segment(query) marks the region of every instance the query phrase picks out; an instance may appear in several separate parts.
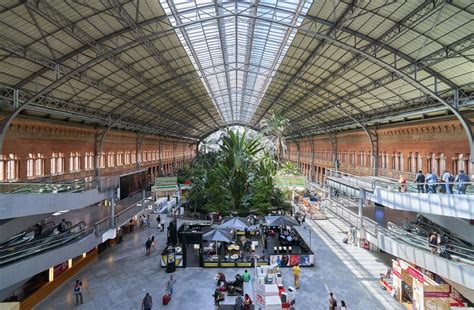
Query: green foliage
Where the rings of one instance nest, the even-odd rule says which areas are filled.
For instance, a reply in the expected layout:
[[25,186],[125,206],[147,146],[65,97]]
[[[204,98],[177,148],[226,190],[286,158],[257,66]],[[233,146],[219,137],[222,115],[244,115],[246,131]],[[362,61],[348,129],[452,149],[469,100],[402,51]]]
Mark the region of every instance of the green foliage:
[[289,161],[288,161],[281,165],[279,172],[282,175],[293,175],[297,176],[301,175],[301,172],[295,164]]
[[289,120],[285,118],[279,114],[272,114],[269,119],[265,119],[260,122],[260,128],[262,133],[270,142],[268,145],[269,151],[273,156],[278,164],[280,163],[286,151],[287,147],[285,136],[285,132],[289,124]]
[[237,131],[229,131],[221,137],[222,143],[218,151],[214,153],[199,154],[190,171],[192,183],[192,191],[190,195],[191,202],[196,209],[203,209],[209,212],[219,212],[225,214],[254,212],[260,214],[266,214],[269,210],[283,206],[283,194],[274,187],[274,177],[277,171],[277,164],[262,145],[258,138],[254,139],[249,138],[245,132],[241,133]]

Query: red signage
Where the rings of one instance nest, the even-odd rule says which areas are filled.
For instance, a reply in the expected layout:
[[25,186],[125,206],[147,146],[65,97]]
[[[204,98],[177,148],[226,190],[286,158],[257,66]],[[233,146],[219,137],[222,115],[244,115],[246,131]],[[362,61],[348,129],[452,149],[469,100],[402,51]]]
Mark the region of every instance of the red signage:
[[449,292],[424,292],[424,297],[433,298],[449,298],[451,293]]
[[424,276],[421,272],[410,266],[407,268],[407,272],[412,276],[417,279],[421,282],[423,283],[424,281]]
[[68,263],[66,262],[64,262],[60,264],[55,266],[54,269],[54,278],[55,278],[61,274],[63,272],[68,269]]
[[393,269],[392,268],[392,273],[396,276],[401,279],[401,275],[397,270]]

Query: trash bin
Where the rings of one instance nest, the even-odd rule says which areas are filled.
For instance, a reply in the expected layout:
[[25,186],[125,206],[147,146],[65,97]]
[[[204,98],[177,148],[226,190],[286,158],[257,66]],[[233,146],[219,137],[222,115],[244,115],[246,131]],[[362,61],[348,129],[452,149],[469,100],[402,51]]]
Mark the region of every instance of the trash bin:
[[166,273],[172,273],[176,271],[176,253],[175,248],[169,248],[167,252],[167,260]]

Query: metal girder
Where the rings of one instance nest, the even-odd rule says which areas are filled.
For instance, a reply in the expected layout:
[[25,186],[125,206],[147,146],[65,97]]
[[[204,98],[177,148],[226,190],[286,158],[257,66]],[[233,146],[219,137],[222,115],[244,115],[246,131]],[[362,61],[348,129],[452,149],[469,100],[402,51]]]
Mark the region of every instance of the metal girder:
[[[27,7],[59,27],[63,27],[64,31],[78,40],[90,48],[94,49],[97,53],[111,50],[110,47],[97,41],[84,30],[64,16],[45,0],[28,0],[25,4]],[[180,105],[173,100],[173,99],[168,96],[164,96],[163,94],[166,89],[158,86],[150,80],[146,79],[142,73],[135,70],[133,67],[121,60],[120,56],[116,55],[115,56],[107,59],[110,62],[127,73],[145,86],[147,91],[152,91],[158,96],[162,97],[178,106]],[[108,87],[105,86],[103,82],[97,81],[97,82],[90,85],[96,88],[95,84],[100,87],[99,90],[110,89],[107,92],[116,97],[118,94]],[[20,88],[30,81],[31,81],[33,74],[16,85],[17,88]],[[181,108],[191,116],[195,116],[188,111],[182,105]],[[63,62],[57,62],[59,68],[64,66]],[[198,120],[206,126],[208,126],[204,121]],[[189,124],[182,124],[186,126],[193,127]],[[174,118],[167,116],[170,120]],[[133,28],[130,28],[133,34]],[[137,104],[132,102],[135,106]],[[120,94],[122,97],[124,94]]]
[[337,166],[336,162],[337,160],[337,133],[335,132],[326,132],[326,134],[329,138],[332,146],[332,152],[333,152],[332,156],[334,168],[337,170],[338,169]]
[[[419,89],[428,94],[448,107],[460,120],[466,130],[472,149],[472,133],[470,137],[467,123],[457,110],[444,101],[435,93],[422,84],[409,74],[398,69],[377,56],[378,49],[374,48],[367,50],[363,50],[364,46],[360,46],[356,39],[353,44],[346,42],[341,42],[334,38],[321,34],[314,30],[304,28],[304,25],[297,27],[284,22],[261,16],[251,16],[243,12],[236,14],[228,14],[228,16],[240,16],[257,19],[262,21],[271,22],[291,27],[298,28],[300,31],[321,39],[326,39],[336,46],[342,48],[370,61],[390,71],[393,76],[397,76],[416,86]],[[122,51],[142,42],[142,39],[126,43],[113,50],[98,54],[96,58],[90,60],[69,73],[60,77],[53,83],[39,91],[37,95],[38,97],[57,86],[73,75],[80,73],[97,63],[99,61],[110,57],[117,54]],[[209,17],[187,23],[181,23],[174,27],[170,27],[146,36],[145,38],[150,40],[155,37],[157,37],[164,33],[193,24],[212,20],[216,17]],[[24,104],[16,110],[16,114],[24,108]],[[9,125],[11,121],[7,121],[3,123],[5,131],[5,125]],[[17,114],[9,118],[15,117]]]
[[[337,105],[343,101],[357,97],[370,91],[386,85],[400,78],[401,77],[393,72],[390,72],[384,76],[342,96],[341,99],[336,101]],[[432,65],[443,60],[446,52],[446,47],[443,48],[438,50],[427,56],[421,59],[416,63],[411,63],[401,67],[398,71],[410,76],[413,75],[416,77],[418,71],[422,70],[422,68],[416,64],[423,63]],[[460,51],[466,51],[470,49],[474,35],[470,35],[449,45],[449,50],[453,52]],[[296,108],[312,96],[321,96],[321,93],[317,92],[313,91],[307,93],[303,96],[295,103]],[[313,86],[313,89],[317,89],[327,91],[325,87],[330,84],[323,82]],[[437,83],[440,80],[436,79],[433,94],[439,94]],[[312,117],[316,111],[312,114],[306,114],[306,117]],[[349,67],[347,67],[345,72],[349,71]],[[333,78],[333,75],[329,76]],[[328,81],[329,79],[324,80]]]
[[[366,112],[365,115],[352,115],[359,119],[364,119],[365,123],[376,121],[377,119],[389,117],[394,117],[401,114],[413,111],[417,111],[422,114],[426,109],[446,107],[429,96],[425,95],[416,99],[408,100],[400,104],[390,106],[389,109],[383,108],[375,110],[369,115]],[[288,136],[297,135],[308,135],[321,133],[325,133],[324,129],[334,130],[338,127],[343,128],[354,123],[354,122],[346,117],[338,120],[330,120],[325,123],[320,123],[305,127],[299,128],[295,131],[289,133]],[[462,107],[466,104],[474,100],[474,93],[469,91],[459,90],[457,92],[458,108]],[[453,105],[455,105],[456,96],[454,92],[449,91],[439,94],[448,102]],[[319,111],[323,111],[333,107],[331,106]]]
[[[96,121],[107,124],[113,122],[117,125],[130,130],[142,131],[151,134],[158,134],[166,136],[193,140],[197,137],[187,136],[187,133],[159,126],[146,126],[141,120],[130,118],[123,118],[122,114],[110,113],[97,109],[85,106],[81,104],[56,99],[45,96],[41,96],[31,103],[29,108],[34,111],[51,113],[51,111],[56,111],[60,115],[71,116],[88,121]],[[6,86],[0,85],[0,102],[7,107],[15,109],[15,101],[21,105],[35,95],[27,91],[21,90]]]
[[[242,86],[243,84],[243,89],[246,90],[247,88],[246,84],[247,86],[248,74],[250,69],[251,53],[247,51],[245,58],[243,70],[244,70],[244,76]],[[253,45],[255,27],[256,21],[252,19],[251,21],[250,30],[251,35],[247,37],[247,41],[246,46],[247,50],[251,50]],[[245,97],[244,92],[242,92],[241,97],[241,103],[239,115],[240,117],[239,121],[242,121],[243,103]],[[250,8],[250,9],[254,11],[251,13],[256,14],[256,10],[259,2],[259,0],[255,0],[255,5]]]
[[[213,122],[217,125],[219,125],[209,111],[198,101],[194,99],[195,97],[193,93],[182,79],[180,75],[176,73],[169,63],[161,53],[151,41],[146,38],[143,30],[127,12],[122,6],[122,4],[117,0],[109,0],[114,9],[119,16],[113,16],[126,27],[129,27],[134,30],[131,33],[135,40],[141,40],[143,46],[152,56],[159,64],[165,68],[167,73],[171,75],[183,89],[187,92],[194,102],[196,104],[200,106],[208,115]],[[180,107],[187,111],[189,115],[193,115],[183,106]],[[208,126],[203,120],[197,119],[202,123]]]
[[[88,77],[85,73],[81,72],[73,75],[70,77],[88,85],[133,105],[138,109],[144,110],[165,120],[174,122],[183,126],[188,126],[192,128],[192,126],[170,115],[163,113],[151,108],[145,103],[128,96],[128,95],[113,88],[108,86],[102,82]],[[17,43],[4,37],[0,37],[0,46],[1,48],[30,61],[41,65],[50,70],[54,70],[57,77],[68,74],[70,72],[75,69],[63,64],[60,64],[49,58],[33,50],[25,48]],[[18,89],[18,86],[13,88]]]
[[[178,28],[182,31],[183,38],[184,38],[189,49],[190,50],[193,57],[196,61],[196,64],[201,72],[202,72],[201,65],[199,61],[196,60],[198,59],[191,43],[188,35],[185,29],[185,26],[181,27]],[[173,12],[177,23],[183,25],[182,21],[179,15],[180,14],[176,14],[176,9],[173,2],[169,6],[171,11]],[[224,120],[225,119],[223,114],[219,106],[215,103],[214,104],[216,108],[220,114],[222,120]],[[208,90],[212,89],[208,82],[204,79],[203,82],[205,83]],[[213,17],[213,19],[218,19],[217,17]],[[214,121],[217,126],[218,124]],[[175,27],[175,29],[177,28],[179,27]]]
[[[433,12],[446,3],[444,0],[435,0],[433,1],[426,1],[404,18],[389,29],[377,39],[373,39],[367,36],[360,34],[353,30],[341,26],[337,27],[338,23],[332,23],[327,21],[313,16],[305,16],[311,23],[322,23],[330,27],[331,33],[337,39],[337,33],[333,33],[333,30],[344,32],[357,37],[353,40],[357,45],[357,39],[363,40],[369,42],[369,44],[361,48],[367,50],[373,48],[376,52],[384,48],[391,53],[411,63],[417,62],[408,56],[387,45],[393,39],[398,36],[404,31],[426,17],[426,15]],[[327,78],[318,84],[322,88],[359,63],[362,59],[354,56],[351,60],[343,64]],[[305,64],[312,64],[318,55],[319,50],[315,50],[305,61]],[[266,114],[277,101],[276,99],[262,114],[257,120],[256,123]],[[428,74],[435,76],[440,75],[426,66]],[[442,77],[439,78],[449,85],[455,87],[450,81]],[[317,29],[316,24],[309,25],[310,29]],[[345,20],[346,16],[342,14],[342,19]],[[433,7],[429,6],[433,3]],[[291,79],[288,83],[291,84]],[[322,43],[327,41],[323,40]]]
[[[264,116],[275,104],[281,100],[281,96],[286,93],[287,89],[294,84],[295,80],[303,73],[307,70],[308,66],[312,65],[315,59],[321,52],[326,45],[326,40],[322,39],[319,43],[313,50],[310,55],[301,65],[298,69],[296,73],[292,76],[288,82],[280,91],[272,101],[272,102],[268,107],[257,120],[255,123],[257,125]],[[349,19],[353,16],[357,9],[364,1],[355,0],[350,3],[338,19],[329,29],[326,34],[329,36],[333,35],[333,32],[339,30],[346,22]]]
[[[219,40],[221,47],[224,64],[226,79],[227,89],[229,90],[231,89],[229,71],[229,63],[228,54],[226,51],[228,47],[226,40],[225,29],[222,24],[223,20],[218,18],[217,22],[217,26],[219,35]],[[218,1],[215,1],[214,4],[216,15],[219,16],[223,12],[222,7],[218,6]],[[228,92],[227,97],[228,95],[231,112],[231,117],[234,121],[234,114],[232,104],[232,100],[230,92]],[[223,121],[225,119],[222,115]],[[211,97],[213,95],[209,94]]]

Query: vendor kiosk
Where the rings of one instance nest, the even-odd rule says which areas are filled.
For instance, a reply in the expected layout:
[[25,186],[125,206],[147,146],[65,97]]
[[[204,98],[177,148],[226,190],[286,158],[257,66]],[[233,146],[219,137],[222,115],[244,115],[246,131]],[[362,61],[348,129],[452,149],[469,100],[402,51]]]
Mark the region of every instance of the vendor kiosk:
[[411,303],[413,309],[420,310],[430,309],[449,310],[451,301],[451,294],[452,294],[450,285],[446,283],[439,283],[433,280],[430,276],[423,273],[414,266],[402,260],[398,259],[399,260],[392,260],[392,289],[395,290],[393,294],[396,299],[404,304]]

